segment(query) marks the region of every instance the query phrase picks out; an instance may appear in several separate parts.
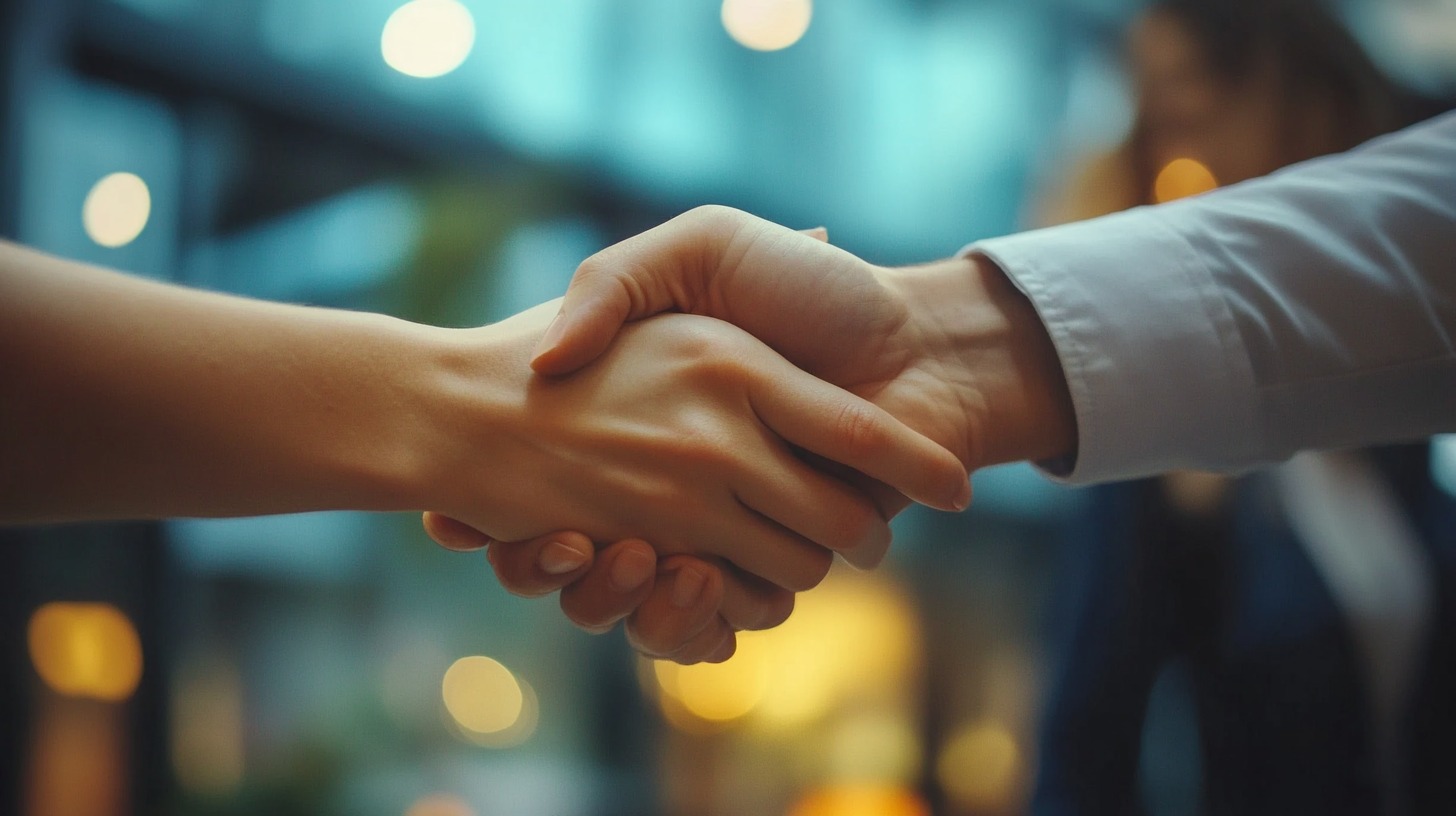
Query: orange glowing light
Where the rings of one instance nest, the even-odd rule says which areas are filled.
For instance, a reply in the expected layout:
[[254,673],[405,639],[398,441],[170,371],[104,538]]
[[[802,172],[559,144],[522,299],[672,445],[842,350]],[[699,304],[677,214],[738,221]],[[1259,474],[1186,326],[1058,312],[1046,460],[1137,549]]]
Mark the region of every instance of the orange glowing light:
[[406,810],[405,816],[476,816],[475,810],[461,797],[450,794],[433,794],[419,799]]
[[791,809],[789,816],[929,816],[930,811],[925,802],[912,792],[901,787],[869,784],[839,784],[812,791]]
[[1216,189],[1219,185],[1214,175],[1208,167],[1199,161],[1189,158],[1179,158],[1168,163],[1157,175],[1154,185],[1154,201],[1159,204],[1200,194]]
[[107,603],[47,603],[35,611],[29,623],[28,641],[31,660],[39,676],[53,690],[66,696],[86,697],[113,702],[125,700],[135,691],[141,676],[143,661],[140,639],[130,620],[116,608]]

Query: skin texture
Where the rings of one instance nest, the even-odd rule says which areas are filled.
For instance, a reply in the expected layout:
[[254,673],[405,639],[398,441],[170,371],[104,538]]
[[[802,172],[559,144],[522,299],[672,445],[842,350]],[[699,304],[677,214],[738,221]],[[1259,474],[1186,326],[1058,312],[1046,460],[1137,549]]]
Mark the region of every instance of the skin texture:
[[[461,529],[500,539],[531,539],[564,525],[593,540],[650,539],[659,554],[643,559],[629,542],[578,573],[605,586],[623,587],[662,568],[695,592],[640,593],[645,610],[711,611],[655,629],[711,655],[727,647],[732,630],[775,623],[788,613],[787,594],[820,582],[835,551],[883,553],[890,535],[878,505],[851,485],[807,464],[800,451],[949,509],[960,501],[967,473],[951,452],[905,426],[883,410],[794,367],[758,340],[722,321],[680,314],[632,324],[594,366],[570,377],[534,376],[528,362],[558,306],[548,303],[495,325],[474,329],[439,329],[368,314],[267,303],[159,284],[0,244],[0,451],[0,523],[181,516],[229,516],[330,509],[389,510],[434,507],[444,512],[428,529],[443,540]],[[552,548],[554,570],[569,563],[575,536]],[[577,606],[583,619],[602,615],[588,597]]]
[[[968,470],[1007,461],[1057,458],[1075,452],[1075,419],[1055,351],[1030,303],[989,263],[959,258],[904,270],[875,267],[818,239],[727,208],[706,206],[607,249],[583,263],[532,363],[544,375],[561,375],[593,362],[611,344],[623,325],[668,309],[709,316],[735,323],[807,371],[871,401],[954,452]],[[630,603],[637,597],[575,573],[552,576],[533,563],[548,541],[492,545],[497,576],[513,591],[563,587],[563,606],[601,611],[601,618],[572,617],[592,631],[626,615],[629,637],[647,654],[684,660],[700,653],[659,634],[673,629]],[[888,517],[906,502],[883,485],[864,484]],[[456,545],[467,548],[490,546],[492,537],[461,532]],[[644,543],[627,542],[631,549],[650,550]],[[651,583],[650,593],[670,592]]]

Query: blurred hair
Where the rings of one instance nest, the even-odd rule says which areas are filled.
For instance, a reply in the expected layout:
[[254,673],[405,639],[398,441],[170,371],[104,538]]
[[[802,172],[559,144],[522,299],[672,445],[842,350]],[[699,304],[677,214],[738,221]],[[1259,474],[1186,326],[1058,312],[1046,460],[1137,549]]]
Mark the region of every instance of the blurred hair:
[[[1277,150],[1281,167],[1330,152],[1340,152],[1401,126],[1401,104],[1396,89],[1325,2],[1318,0],[1154,0],[1147,11],[1168,15],[1181,24],[1196,43],[1216,81],[1231,85],[1265,78],[1277,83],[1282,105]],[[1136,153],[1146,124],[1135,122],[1131,145]]]
[[1183,23],[1203,49],[1208,63],[1218,77],[1234,81],[1246,79],[1262,58],[1272,59],[1288,94],[1317,93],[1327,103],[1340,109],[1351,128],[1346,148],[1397,126],[1396,90],[1324,0],[1155,0],[1151,8],[1171,14]]

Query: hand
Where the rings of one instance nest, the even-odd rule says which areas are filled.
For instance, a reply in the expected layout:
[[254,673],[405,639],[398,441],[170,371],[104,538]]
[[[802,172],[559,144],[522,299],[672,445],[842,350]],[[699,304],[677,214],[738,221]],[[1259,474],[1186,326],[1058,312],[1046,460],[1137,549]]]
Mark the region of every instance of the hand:
[[715,317],[743,328],[804,370],[871,400],[953,451],[969,469],[1007,461],[1063,455],[1075,448],[1075,424],[1055,351],[1031,305],[992,264],[976,259],[952,259],[924,266],[895,269],[876,267],[819,239],[726,207],[701,207],[588,258],[577,271],[556,318],[531,363],[542,374],[562,375],[592,362],[609,346],[624,323],[671,310]]
[[[461,552],[484,551],[504,584],[523,597],[536,597],[560,590],[560,606],[569,619],[593,635],[608,632],[624,617],[630,645],[646,656],[685,663],[722,662],[732,656],[736,648],[735,630],[718,615],[726,590],[719,568],[690,556],[669,556],[658,570],[657,553],[645,542],[633,539],[617,542],[597,552],[590,539],[576,532],[553,533],[525,542],[498,542],[460,522],[435,513],[424,514],[425,531],[442,547]],[[761,625],[774,626],[786,619],[793,606],[794,594],[782,590],[764,601]]]
[[[644,534],[660,552],[708,555],[788,590],[803,590],[823,579],[833,551],[882,550],[890,538],[884,517],[860,493],[806,465],[795,453],[800,448],[947,508],[961,500],[966,475],[954,456],[872,406],[793,367],[753,338],[722,322],[674,315],[633,325],[595,367],[563,379],[532,378],[526,360],[555,306],[548,304],[480,331],[479,343],[467,341],[460,346],[458,388],[465,406],[452,432],[460,458],[436,463],[444,512],[498,540],[527,539],[553,529],[579,530],[600,542]],[[728,570],[724,616],[735,628],[757,625],[753,614],[731,608],[733,599],[763,593],[736,570]],[[450,483],[458,474],[479,473],[482,459],[509,480]]]
[[[1054,350],[1030,303],[988,262],[959,258],[907,269],[883,269],[810,237],[731,209],[707,206],[589,257],[578,271],[557,318],[532,363],[542,373],[558,374],[574,370],[599,356],[626,322],[671,309],[717,317],[741,326],[805,370],[867,398],[955,452],[969,469],[1005,461],[1054,458],[1075,450],[1075,429],[1069,397]],[[875,492],[887,514],[903,506],[904,499],[883,488]]]

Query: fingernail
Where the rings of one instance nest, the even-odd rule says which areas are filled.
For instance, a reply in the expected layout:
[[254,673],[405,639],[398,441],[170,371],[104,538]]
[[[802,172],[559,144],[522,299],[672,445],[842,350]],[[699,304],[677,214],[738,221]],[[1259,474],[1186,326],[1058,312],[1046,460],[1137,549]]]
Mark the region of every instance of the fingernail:
[[642,586],[655,572],[655,563],[653,558],[645,553],[635,550],[628,550],[619,554],[612,564],[609,570],[610,583],[613,589],[621,593],[632,592]]
[[957,511],[963,511],[969,507],[972,499],[972,488],[971,484],[968,480],[962,487],[954,501],[954,506]]
[[545,572],[552,575],[559,575],[571,572],[583,566],[589,560],[589,555],[560,541],[552,541],[544,547],[538,557],[538,565]]
[[673,586],[671,592],[671,604],[678,609],[686,609],[692,607],[701,596],[705,585],[707,577],[701,570],[689,567],[684,567],[678,570],[673,580]]
[[537,345],[532,356],[533,361],[552,349],[560,339],[565,329],[562,312],[558,311],[545,333]]

